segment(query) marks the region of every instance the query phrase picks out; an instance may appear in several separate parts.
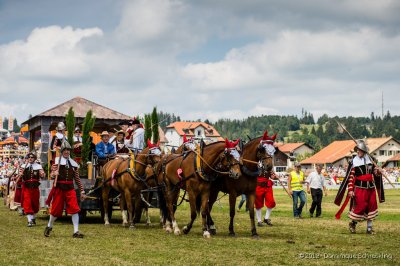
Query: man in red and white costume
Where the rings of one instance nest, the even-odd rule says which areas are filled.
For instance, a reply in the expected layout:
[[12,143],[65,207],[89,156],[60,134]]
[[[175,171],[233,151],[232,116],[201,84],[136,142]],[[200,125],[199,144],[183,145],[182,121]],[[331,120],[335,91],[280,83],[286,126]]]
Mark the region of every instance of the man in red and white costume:
[[74,180],[77,185],[81,194],[81,200],[85,200],[84,192],[79,175],[79,165],[74,160],[70,158],[70,152],[72,148],[68,142],[65,140],[61,146],[61,156],[56,158],[55,162],[52,166],[51,177],[55,178],[56,183],[52,190],[46,202],[49,206],[51,201],[50,212],[50,218],[47,226],[45,229],[44,236],[49,237],[56,219],[62,216],[65,204],[66,212],[72,216],[72,221],[74,229],[73,238],[83,238],[83,234],[80,233],[78,229],[79,225],[79,214],[80,210],[74,188]]
[[355,149],[357,155],[352,160],[347,170],[346,179],[342,182],[335,200],[335,204],[340,205],[346,191],[346,186],[348,193],[344,203],[336,216],[338,220],[341,213],[350,199],[350,211],[348,217],[352,220],[349,224],[349,229],[351,233],[356,233],[356,227],[357,223],[362,221],[367,220],[367,234],[373,234],[375,233],[372,227],[372,222],[378,215],[378,207],[376,197],[376,193],[377,191],[380,202],[385,202],[382,176],[377,168],[368,154],[368,148],[363,140],[358,140]]
[[[276,205],[273,194],[273,181],[270,179],[276,179],[278,178],[274,172],[267,172],[263,171],[259,177],[257,178],[256,195],[255,201],[256,215],[258,221],[257,225],[261,227],[264,226],[262,219],[262,210],[264,203],[267,208],[266,213],[264,219],[264,223],[270,226],[272,226],[271,222],[270,217],[272,210]],[[275,152],[275,148],[273,145],[276,138],[276,134],[270,137],[264,133],[263,139],[261,145],[266,145],[268,153],[272,156]]]
[[41,165],[35,162],[37,158],[34,153],[31,152],[27,154],[28,160],[26,164],[22,165],[19,169],[19,179],[21,179],[23,184],[22,194],[22,205],[24,212],[27,216],[28,222],[28,227],[31,227],[36,224],[35,219],[40,207],[40,190],[39,192],[40,179],[45,177],[44,171]]

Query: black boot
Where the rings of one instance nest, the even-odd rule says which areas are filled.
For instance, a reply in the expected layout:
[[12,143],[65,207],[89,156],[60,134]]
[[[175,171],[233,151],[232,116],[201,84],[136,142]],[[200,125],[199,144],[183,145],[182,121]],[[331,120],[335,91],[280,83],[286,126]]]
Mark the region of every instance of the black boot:
[[349,231],[353,234],[357,233],[356,232],[356,226],[357,222],[353,221],[349,223]]
[[52,232],[52,228],[47,226],[45,229],[44,234],[45,237],[49,237],[50,235],[51,230]]

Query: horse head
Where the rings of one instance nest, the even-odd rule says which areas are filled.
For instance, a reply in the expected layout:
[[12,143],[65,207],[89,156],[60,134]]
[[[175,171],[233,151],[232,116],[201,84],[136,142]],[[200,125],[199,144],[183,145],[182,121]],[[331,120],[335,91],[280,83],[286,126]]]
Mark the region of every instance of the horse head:
[[235,179],[239,178],[241,175],[240,164],[242,164],[241,157],[239,152],[237,146],[240,140],[240,139],[235,140],[237,141],[232,142],[227,139],[225,139],[225,147],[224,151],[220,156],[219,168],[222,169],[228,169],[229,171],[229,176]]
[[146,164],[148,164],[152,166],[156,165],[160,162],[162,154],[162,152],[160,148],[160,141],[159,141],[155,144],[151,143],[151,141],[149,140],[147,140],[147,149],[148,149],[146,153]]
[[196,143],[194,141],[193,137],[192,137],[189,139],[188,140],[186,134],[184,134],[183,139],[183,147],[182,151],[184,152],[189,151],[194,151],[196,148]]
[[264,174],[269,173],[272,171],[273,167],[273,157],[276,151],[275,147],[274,146],[274,142],[277,136],[277,134],[271,135],[273,136],[268,136],[268,131],[266,130],[263,135],[263,136],[260,141],[257,148],[257,154],[256,156],[259,163],[259,168],[261,169],[261,173]]

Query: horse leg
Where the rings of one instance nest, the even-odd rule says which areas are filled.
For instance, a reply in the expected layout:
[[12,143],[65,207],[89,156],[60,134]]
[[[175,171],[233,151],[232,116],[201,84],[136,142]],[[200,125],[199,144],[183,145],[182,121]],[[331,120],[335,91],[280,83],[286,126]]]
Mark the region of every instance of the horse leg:
[[145,213],[146,217],[146,226],[150,226],[151,225],[151,221],[150,219],[148,207],[146,206],[144,209],[144,210],[146,214]]
[[120,207],[122,215],[122,225],[123,227],[127,227],[128,225],[128,213],[127,208],[126,201],[124,193],[121,193],[120,196]]
[[[166,231],[167,233],[171,233],[173,229],[175,235],[180,235],[181,233],[177,222],[176,221],[174,214],[175,212],[174,208],[174,204],[176,204],[175,199],[177,197],[176,194],[180,195],[179,194],[179,190],[175,188],[178,192],[172,192],[170,188],[168,187],[167,187],[165,192],[164,192],[166,203],[167,213],[167,217],[163,217],[166,223]],[[172,224],[172,229],[171,226],[171,222]]]
[[109,226],[110,224],[108,215],[108,211],[109,197],[110,187],[104,186],[102,190],[102,198],[104,218],[103,217],[105,226]]
[[209,214],[208,202],[209,196],[209,192],[203,192],[202,195],[201,210],[203,230],[203,237],[208,238],[212,237],[211,236],[209,231],[208,230],[207,219],[206,219]]
[[217,231],[213,220],[211,214],[212,208],[214,204],[217,199],[218,195],[218,191],[216,189],[215,191],[211,188],[210,194],[208,202],[208,206],[207,221],[209,231],[212,235],[216,235]]
[[229,234],[231,236],[235,236],[234,227],[235,208],[236,203],[236,199],[237,195],[235,192],[231,192],[229,195],[230,214]]
[[251,229],[252,237],[256,239],[260,238],[259,237],[257,233],[256,226],[255,227],[254,212],[254,207],[255,197],[255,193],[250,193],[252,194],[246,194],[247,198],[247,206],[249,210],[250,219],[251,223]]
[[188,234],[190,231],[195,220],[197,215],[196,210],[196,196],[194,192],[190,190],[189,192],[188,190],[189,197],[189,201],[191,213],[191,221],[183,228],[183,232],[184,234]]
[[128,187],[124,189],[124,193],[125,201],[127,206],[128,212],[128,217],[129,229],[135,229],[135,226],[133,222],[133,206],[131,198],[131,193]]

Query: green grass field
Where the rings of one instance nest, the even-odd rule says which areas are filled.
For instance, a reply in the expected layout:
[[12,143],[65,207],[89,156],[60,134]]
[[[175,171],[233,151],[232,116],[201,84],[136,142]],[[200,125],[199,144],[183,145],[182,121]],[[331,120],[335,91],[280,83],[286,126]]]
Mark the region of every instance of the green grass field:
[[[197,219],[190,234],[178,236],[167,234],[159,226],[158,210],[152,208],[151,213],[153,225],[149,227],[139,223],[136,230],[130,230],[120,225],[120,213],[116,210],[111,228],[103,226],[98,213],[88,216],[88,223],[80,225],[80,231],[85,234],[85,239],[72,239],[73,228],[69,217],[56,222],[51,237],[46,238],[42,235],[48,219],[44,214],[38,217],[37,226],[33,228],[26,228],[26,218],[1,206],[0,211],[0,224],[1,242],[0,265],[153,265],[257,265],[280,265],[284,264],[301,265],[338,265],[342,264],[363,265],[399,265],[400,239],[400,192],[396,190],[387,190],[387,202],[379,205],[380,216],[374,225],[376,235],[365,235],[366,223],[359,224],[357,234],[351,235],[347,230],[348,220],[344,214],[340,222],[333,218],[338,208],[332,203],[336,191],[331,191],[329,196],[323,199],[323,218],[307,218],[300,220],[293,219],[291,201],[282,190],[276,189],[275,194],[277,205],[271,216],[274,226],[258,228],[261,239],[255,240],[250,237],[250,227],[248,213],[242,211],[236,214],[235,225],[237,237],[228,237],[229,210],[226,196],[221,199],[221,205],[216,205],[213,214],[219,233],[210,239],[203,239],[201,230],[200,219]],[[188,222],[189,216],[188,204],[184,203],[177,211],[177,218],[181,229]],[[308,208],[312,198],[308,195]],[[348,256],[361,256],[361,258],[348,258]]]

